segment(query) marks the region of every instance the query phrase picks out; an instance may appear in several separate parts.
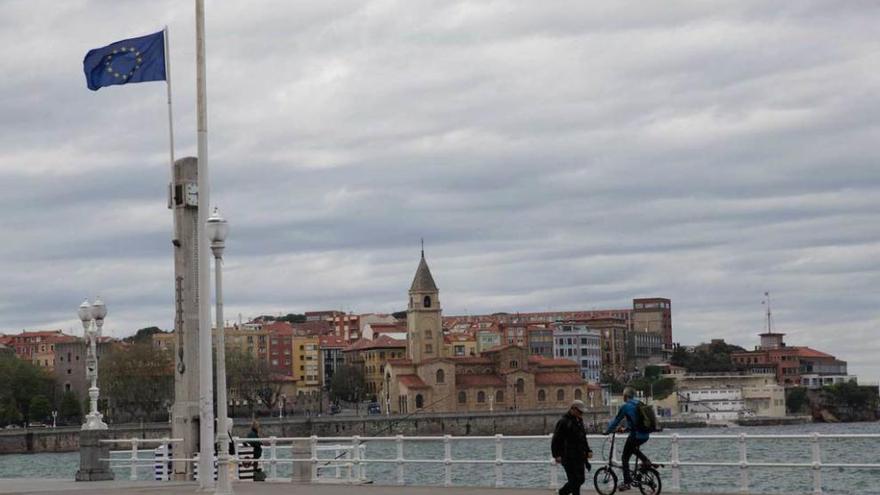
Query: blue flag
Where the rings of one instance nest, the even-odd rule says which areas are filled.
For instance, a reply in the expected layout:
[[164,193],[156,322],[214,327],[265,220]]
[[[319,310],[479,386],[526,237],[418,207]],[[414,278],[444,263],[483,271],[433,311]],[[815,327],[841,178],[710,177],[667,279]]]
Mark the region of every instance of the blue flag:
[[85,75],[89,89],[96,90],[105,86],[151,81],[166,80],[166,71],[164,41],[164,31],[141,37],[118,41],[104,47],[91,50],[87,53],[83,61]]

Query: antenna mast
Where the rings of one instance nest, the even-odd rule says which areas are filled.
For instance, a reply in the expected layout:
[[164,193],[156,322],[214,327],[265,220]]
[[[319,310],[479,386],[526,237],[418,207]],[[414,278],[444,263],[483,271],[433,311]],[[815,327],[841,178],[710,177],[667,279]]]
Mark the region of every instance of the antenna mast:
[[765,302],[767,307],[766,315],[767,321],[767,333],[772,333],[772,316],[771,305],[770,294],[766,290],[764,294],[766,298]]

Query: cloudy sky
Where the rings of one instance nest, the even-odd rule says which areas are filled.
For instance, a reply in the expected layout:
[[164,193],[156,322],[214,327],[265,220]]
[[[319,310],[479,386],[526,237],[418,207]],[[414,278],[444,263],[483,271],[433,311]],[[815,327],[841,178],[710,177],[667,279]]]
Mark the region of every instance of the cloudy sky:
[[[762,326],[764,290],[772,293],[776,326],[792,344],[809,345],[849,360],[851,372],[879,379],[880,171],[878,167],[880,60],[880,5],[874,2],[716,2],[450,1],[207,1],[209,138],[212,196],[230,221],[225,284],[227,317],[335,308],[358,313],[402,310],[423,237],[446,314],[631,306],[632,297],[671,297],[675,339],[691,345],[717,336],[750,348]],[[87,91],[81,63],[86,50],[170,26],[177,156],[195,155],[194,8],[187,1],[2,0],[0,4],[0,222],[4,235],[0,250],[0,331],[79,327],[74,311],[84,296],[103,295],[109,307],[108,328],[118,336],[146,325],[172,325],[171,216],[166,204],[168,138],[164,83],[156,82]]]

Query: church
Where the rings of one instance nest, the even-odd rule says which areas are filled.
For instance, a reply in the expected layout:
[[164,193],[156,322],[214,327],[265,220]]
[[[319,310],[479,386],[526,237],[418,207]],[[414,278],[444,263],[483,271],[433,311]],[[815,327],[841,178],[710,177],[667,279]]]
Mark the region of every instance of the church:
[[516,345],[506,345],[490,349],[477,356],[448,357],[443,355],[443,333],[439,292],[422,251],[421,258],[409,292],[407,319],[406,353],[404,358],[388,360],[384,372],[384,385],[381,397],[384,409],[392,414],[405,414],[418,411],[439,412],[452,412],[551,409],[566,409],[575,398],[582,400],[588,405],[602,405],[601,388],[582,379],[578,363],[565,359],[551,359],[538,356],[530,356],[527,348]]

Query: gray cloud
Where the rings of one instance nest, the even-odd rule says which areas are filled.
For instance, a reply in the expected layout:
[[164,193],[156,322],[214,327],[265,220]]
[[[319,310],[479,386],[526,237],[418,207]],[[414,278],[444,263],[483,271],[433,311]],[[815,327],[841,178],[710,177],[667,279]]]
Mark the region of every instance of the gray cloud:
[[[232,223],[226,267],[228,316],[337,307],[359,312],[400,310],[417,260],[417,240],[424,235],[446,313],[625,307],[633,297],[660,295],[673,298],[675,334],[685,344],[717,336],[751,347],[762,324],[761,294],[773,291],[778,329],[789,332],[791,341],[837,354],[868,380],[880,379],[877,306],[880,180],[876,94],[880,43],[873,34],[880,12],[875,2],[770,4],[758,2],[712,5],[689,2],[591,4],[573,1],[535,3],[391,1],[337,1],[303,5],[280,1],[208,2],[208,84],[212,195]],[[155,83],[87,91],[80,69],[87,49],[171,26],[177,155],[195,154],[193,10],[188,2],[28,1],[0,3],[0,130],[0,216],[7,241],[0,245],[0,332],[43,327],[78,328],[74,311],[82,296],[100,293],[110,305],[110,331],[123,336],[145,325],[171,325],[170,215],[165,206],[168,175],[164,85]]]

